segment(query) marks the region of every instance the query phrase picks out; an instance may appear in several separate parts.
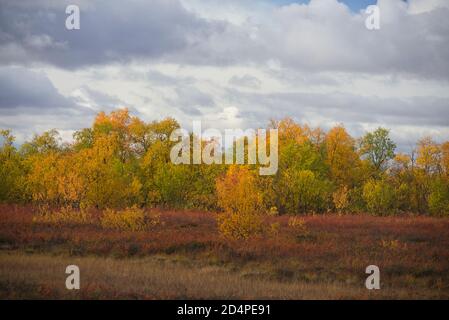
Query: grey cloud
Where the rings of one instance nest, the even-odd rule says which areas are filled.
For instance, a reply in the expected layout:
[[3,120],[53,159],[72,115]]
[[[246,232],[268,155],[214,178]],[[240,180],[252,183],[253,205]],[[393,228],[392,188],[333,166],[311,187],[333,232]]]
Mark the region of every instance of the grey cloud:
[[[0,9],[0,39],[1,43],[0,58],[1,63],[27,63],[35,61],[49,63],[66,69],[111,62],[124,62],[141,58],[159,58],[167,53],[179,51],[198,40],[206,37],[212,25],[198,18],[193,14],[185,10],[177,0],[158,0],[148,1],[138,0],[127,2],[116,0],[98,0],[94,2],[84,2],[68,0],[56,2],[26,0],[22,2],[10,0],[3,0]],[[65,9],[68,4],[79,4],[81,13],[81,29],[73,31],[65,30]]]
[[104,112],[112,111],[119,108],[127,108],[134,113],[138,113],[138,111],[130,104],[113,95],[107,94],[106,93],[91,89],[89,86],[85,85],[77,90],[80,94],[74,96],[73,99],[78,105],[83,105],[88,107],[96,111],[106,111]]
[[177,97],[174,105],[180,108],[184,113],[196,116],[203,114],[202,109],[210,109],[215,106],[214,99],[209,95],[205,93],[193,86],[178,86],[175,90]]
[[32,134],[55,128],[59,130],[73,131],[90,124],[95,112],[78,105],[72,98],[61,95],[44,73],[31,71],[20,67],[0,67],[0,128],[7,128],[13,130],[13,134],[18,135],[18,142],[20,143],[32,136]]
[[290,93],[256,94],[232,90],[228,92],[229,102],[240,107],[242,115],[256,121],[289,116],[293,116],[305,121],[323,119],[329,122],[354,123],[384,123],[388,126],[403,125],[443,127],[449,126],[449,98],[424,97],[404,98],[382,98],[374,96],[360,96],[344,93],[331,93],[323,94],[301,93],[294,92]]
[[[234,25],[226,21],[206,20],[185,9],[178,0],[138,0],[127,2],[116,0],[99,0],[91,2],[69,0],[59,1],[3,0],[0,9],[0,63],[22,63],[43,62],[66,68],[73,68],[115,62],[122,63],[134,60],[154,60],[174,63],[222,66],[252,63],[262,65],[271,59],[279,60],[284,68],[316,72],[333,71],[385,74],[409,74],[426,78],[449,79],[449,9],[443,7],[417,14],[411,14],[407,4],[400,0],[380,0],[381,18],[381,30],[369,32],[365,27],[365,17],[363,13],[353,13],[343,4],[335,0],[313,0],[307,5],[294,4],[272,9],[265,16],[252,19],[242,25]],[[65,27],[65,5],[78,2],[81,9],[81,31],[67,31]]]
[[52,112],[64,110],[72,110],[75,106],[74,102],[60,94],[45,74],[31,71],[20,67],[0,67],[0,108],[1,112],[17,112],[18,109],[34,110],[36,112],[42,113],[48,110]]

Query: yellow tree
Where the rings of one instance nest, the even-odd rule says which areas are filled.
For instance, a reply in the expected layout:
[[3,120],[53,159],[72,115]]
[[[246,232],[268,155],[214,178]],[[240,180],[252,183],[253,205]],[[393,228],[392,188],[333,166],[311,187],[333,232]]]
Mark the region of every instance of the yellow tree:
[[325,140],[326,150],[326,164],[329,165],[331,178],[339,185],[352,186],[356,179],[357,170],[360,165],[360,160],[355,147],[355,141],[347,132],[343,126],[338,126],[331,129],[326,136]]
[[114,134],[114,139],[116,139],[118,150],[117,148],[118,155],[121,161],[125,162],[131,158],[132,152],[132,141],[130,133],[130,127],[132,120],[130,115],[128,109],[121,109],[114,111],[107,115],[103,112],[100,112],[97,116],[94,122],[93,127],[94,139],[107,135]]
[[120,139],[116,133],[98,136],[92,148],[81,150],[79,154],[79,161],[83,163],[82,170],[82,177],[86,192],[85,205],[103,208],[108,207],[123,207],[133,203],[138,203],[141,189],[141,183],[132,173],[120,157]]
[[60,156],[57,152],[50,152],[43,154],[35,154],[28,157],[26,161],[30,169],[27,178],[27,186],[33,200],[39,204],[54,205],[59,203],[60,197],[58,190],[58,178],[60,174],[58,167],[58,160]]
[[246,167],[238,166],[235,165],[230,167],[228,171],[224,177],[217,179],[216,186],[219,205],[224,210],[224,214],[219,215],[218,220],[219,230],[224,236],[237,239],[244,239],[263,233],[263,221],[261,217],[263,211],[262,194],[258,188],[255,173],[251,171]]
[[442,170],[441,171],[442,153],[440,147],[437,143],[433,141],[431,137],[425,137],[418,142],[418,149],[417,164],[424,170],[426,174],[433,174],[435,173],[440,174]]

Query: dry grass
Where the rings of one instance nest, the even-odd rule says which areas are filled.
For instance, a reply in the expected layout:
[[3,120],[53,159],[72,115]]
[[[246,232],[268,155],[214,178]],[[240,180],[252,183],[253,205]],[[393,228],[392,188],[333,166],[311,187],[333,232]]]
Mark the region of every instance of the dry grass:
[[[149,231],[140,232],[105,230],[98,224],[61,226],[57,228],[47,224],[33,223],[32,208],[0,206],[0,297],[5,298],[145,298],[151,299],[210,298],[248,299],[252,298],[301,299],[432,298],[449,298],[449,220],[424,217],[319,216],[304,217],[303,222],[307,232],[303,232],[289,226],[290,217],[272,217],[270,223],[280,224],[278,236],[256,238],[245,241],[230,241],[218,236],[214,213],[161,211],[162,224]],[[66,265],[76,263],[80,265],[82,272],[82,291],[75,294],[66,292],[64,286]],[[372,293],[364,288],[365,267],[372,264],[380,266],[382,290]],[[92,217],[98,217],[98,212],[92,212]]]
[[[392,289],[370,292],[358,286],[336,283],[309,283],[302,281],[280,282],[248,277],[244,274],[237,272],[230,272],[227,268],[214,266],[196,268],[165,257],[155,257],[120,260],[108,258],[86,257],[56,257],[41,255],[9,254],[1,253],[0,276],[1,291],[0,298],[53,299],[328,299],[375,298],[379,299],[388,297],[409,298],[411,293],[403,289],[396,290]],[[79,265],[81,272],[81,291],[69,291],[65,289],[65,267],[72,264]],[[429,292],[422,293],[416,292],[417,296],[440,297]]]

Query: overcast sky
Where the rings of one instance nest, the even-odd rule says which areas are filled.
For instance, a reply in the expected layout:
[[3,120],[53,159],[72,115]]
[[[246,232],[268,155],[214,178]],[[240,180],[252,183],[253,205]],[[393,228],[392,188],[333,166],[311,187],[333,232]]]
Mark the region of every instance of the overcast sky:
[[[379,0],[381,30],[369,31],[365,26],[365,7],[377,1],[360,1],[314,0],[310,1],[268,0],[259,1],[241,0],[97,0],[93,1],[59,0],[0,0],[0,128],[12,128],[20,143],[36,133],[53,128],[57,128],[65,139],[70,139],[74,130],[89,126],[98,111],[126,107],[147,121],[173,116],[189,129],[192,120],[203,120],[204,127],[229,128],[253,128],[267,125],[270,118],[292,117],[299,122],[327,128],[342,122],[353,135],[358,136],[379,126],[390,128],[397,143],[405,151],[422,136],[431,135],[440,141],[449,139],[449,0]],[[70,4],[78,4],[81,11],[81,29],[70,31],[65,28],[65,7]]]

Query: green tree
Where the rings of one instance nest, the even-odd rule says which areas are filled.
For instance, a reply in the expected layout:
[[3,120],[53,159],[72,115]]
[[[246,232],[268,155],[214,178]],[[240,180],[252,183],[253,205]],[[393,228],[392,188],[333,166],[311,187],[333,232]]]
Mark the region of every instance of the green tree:
[[361,154],[365,156],[374,167],[378,171],[382,171],[386,166],[389,160],[393,159],[395,155],[396,144],[393,142],[389,136],[389,130],[383,128],[379,128],[373,132],[368,133],[362,138],[360,148]]

